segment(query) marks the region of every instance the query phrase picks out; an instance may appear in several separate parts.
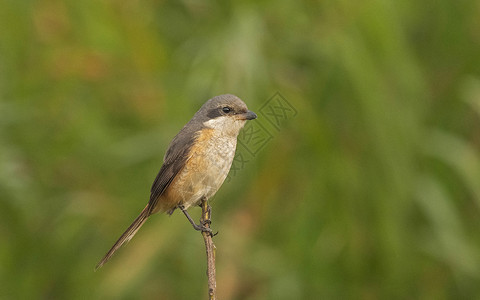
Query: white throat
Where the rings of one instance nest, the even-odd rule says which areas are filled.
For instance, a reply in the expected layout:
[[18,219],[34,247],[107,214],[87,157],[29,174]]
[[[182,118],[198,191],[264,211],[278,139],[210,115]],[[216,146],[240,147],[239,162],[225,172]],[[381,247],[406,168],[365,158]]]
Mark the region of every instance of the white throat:
[[222,116],[209,120],[203,123],[203,125],[216,131],[220,134],[230,135],[234,136],[238,136],[240,130],[245,126],[246,120],[238,119],[233,116]]

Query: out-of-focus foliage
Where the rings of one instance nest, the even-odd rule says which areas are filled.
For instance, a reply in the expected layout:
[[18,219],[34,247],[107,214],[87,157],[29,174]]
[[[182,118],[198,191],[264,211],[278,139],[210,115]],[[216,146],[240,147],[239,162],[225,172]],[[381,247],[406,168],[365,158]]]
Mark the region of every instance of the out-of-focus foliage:
[[98,272],[92,272],[97,262],[146,204],[150,188],[170,140],[207,98],[224,93],[237,94],[256,112],[278,91],[297,112],[276,129],[262,113],[256,122],[271,134],[271,139],[226,182],[213,201],[213,227],[221,232],[216,238],[219,299],[471,299],[480,297],[480,21],[479,1],[252,1],[229,3],[209,1],[0,1],[0,299],[206,299],[205,257],[202,238],[180,214],[153,216],[132,241]]

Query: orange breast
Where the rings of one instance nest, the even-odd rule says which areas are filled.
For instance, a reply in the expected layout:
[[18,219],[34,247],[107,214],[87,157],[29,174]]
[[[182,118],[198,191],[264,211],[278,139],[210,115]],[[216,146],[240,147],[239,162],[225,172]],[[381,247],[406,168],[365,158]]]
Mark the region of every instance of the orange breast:
[[203,129],[197,136],[196,141],[192,147],[188,158],[184,168],[180,171],[159,200],[155,211],[169,211],[181,204],[186,208],[199,202],[202,196],[209,198],[214,195],[222,184],[228,174],[234,156],[236,145],[236,137],[226,136],[219,134],[213,129]]

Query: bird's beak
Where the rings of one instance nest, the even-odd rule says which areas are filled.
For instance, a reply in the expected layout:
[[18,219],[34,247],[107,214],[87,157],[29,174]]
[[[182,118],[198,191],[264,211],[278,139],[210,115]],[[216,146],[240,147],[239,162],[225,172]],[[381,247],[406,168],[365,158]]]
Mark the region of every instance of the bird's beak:
[[257,115],[252,111],[247,111],[246,113],[242,114],[242,119],[247,120],[252,120],[257,118]]

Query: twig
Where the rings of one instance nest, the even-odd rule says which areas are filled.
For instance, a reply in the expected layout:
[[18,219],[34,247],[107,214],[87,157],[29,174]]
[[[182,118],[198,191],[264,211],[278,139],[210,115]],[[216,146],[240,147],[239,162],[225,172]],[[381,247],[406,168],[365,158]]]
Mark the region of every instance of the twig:
[[[203,236],[205,244],[207,259],[207,269],[209,296],[209,300],[216,300],[216,280],[215,257],[215,252],[216,248],[213,242],[212,237],[212,233],[207,231],[202,231]],[[210,228],[211,218],[211,209],[206,198],[202,198],[201,204],[202,212],[201,222],[206,228]]]

